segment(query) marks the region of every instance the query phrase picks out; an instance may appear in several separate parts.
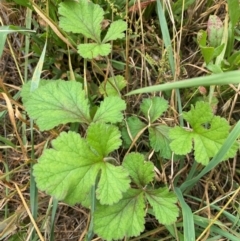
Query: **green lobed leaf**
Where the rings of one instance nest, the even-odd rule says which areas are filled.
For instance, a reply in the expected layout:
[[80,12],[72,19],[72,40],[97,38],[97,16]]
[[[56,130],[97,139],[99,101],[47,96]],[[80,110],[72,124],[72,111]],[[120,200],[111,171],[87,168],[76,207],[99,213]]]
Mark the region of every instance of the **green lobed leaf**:
[[147,163],[145,160],[144,155],[143,155],[139,153],[130,153],[125,156],[122,166],[127,169],[129,173],[132,178],[134,183],[138,185],[138,187],[144,187],[150,182],[153,180],[155,174],[154,173],[154,167],[153,163],[148,161]]
[[71,205],[82,202],[90,192],[91,186],[95,184],[96,177],[103,164],[101,156],[94,153],[90,148],[85,140],[78,134],[74,132],[62,132],[58,138],[52,142],[53,148],[45,150],[39,159],[37,164],[34,165],[33,170],[34,168],[33,174],[35,177],[38,189],[45,191],[59,200],[62,200]]
[[160,156],[167,159],[171,159],[172,155],[172,152],[170,148],[170,143],[169,132],[171,128],[165,125],[159,125],[157,126],[151,126],[149,129],[149,138],[151,147],[157,152],[160,152]]
[[89,102],[85,97],[85,93],[82,89],[82,85],[78,82],[70,81],[66,82],[61,80],[57,80],[38,88],[29,98],[27,101],[24,97],[25,102],[24,105],[27,112],[32,119],[36,119],[36,122],[39,127],[41,131],[51,129],[56,126],[60,124],[65,124],[71,122],[75,122],[90,123],[91,119],[89,111]]
[[94,231],[103,239],[108,241],[122,239],[125,237],[138,236],[144,229],[145,204],[144,201],[143,192],[140,190],[129,189],[126,193],[123,194],[123,198],[117,203],[111,206],[101,205],[98,204],[94,213]]
[[111,52],[111,48],[112,48],[110,44],[92,43],[85,43],[87,44],[82,44],[78,45],[78,53],[84,58],[92,59],[97,57],[100,56],[106,56]]
[[119,148],[122,142],[120,138],[121,138],[121,134],[117,127],[103,123],[99,122],[101,123],[92,123],[89,127],[87,131],[87,140],[90,146],[100,155],[104,157],[105,157],[111,152]]
[[155,97],[151,98],[143,99],[143,101],[140,106],[140,108],[143,113],[147,119],[148,119],[149,123],[153,123],[155,121],[167,110],[168,106],[168,102],[164,99],[160,97]]
[[[30,98],[33,93],[35,91],[31,91],[31,82],[33,81],[29,81],[23,84],[25,85],[22,86],[21,93],[22,101],[24,105]],[[56,80],[48,80],[40,79],[39,85],[38,88],[39,88],[48,84],[52,82],[58,81]],[[64,81],[63,79],[62,81]]]
[[119,91],[120,91],[125,87],[127,83],[123,76],[119,75],[116,75],[118,76],[108,78],[106,82],[101,83],[100,87],[99,88],[100,93],[104,95],[105,96],[119,96]]
[[[223,118],[218,117],[213,115],[211,108],[209,104],[204,102],[197,102],[195,109],[192,105],[190,112],[183,112],[183,118],[191,124],[192,129],[188,130],[180,127],[176,127],[171,130],[170,131],[169,135],[172,140],[170,146],[172,150],[177,154],[186,154],[190,152],[192,148],[192,143],[194,143],[194,153],[196,161],[203,164],[203,165],[207,165],[211,157],[215,156],[221,147],[228,135],[230,127],[227,121]],[[237,147],[235,144],[225,157],[226,159],[235,155]]]
[[112,96],[104,98],[104,99],[101,103],[93,119],[94,122],[98,122],[113,123],[121,122],[123,118],[123,115],[121,111],[125,110],[126,109],[126,105],[124,100],[117,96]]
[[[110,205],[120,200],[122,196],[122,192],[126,192],[129,188],[130,178],[128,172],[122,167],[116,167],[105,161],[104,159],[106,152],[112,151],[118,145],[120,141],[119,139],[120,135],[116,127],[112,128],[106,132],[106,136],[101,142],[101,146],[96,145],[95,140],[100,140],[103,134],[101,131],[108,125],[101,123],[95,123],[88,127],[92,129],[87,133],[93,136],[94,132],[96,136],[94,140],[90,137],[87,137],[87,140],[80,137],[80,135],[74,132],[62,132],[58,138],[52,142],[53,148],[45,150],[38,163],[34,167],[34,174],[38,188],[44,191],[60,200],[62,200],[72,205],[76,203],[80,203],[85,206],[89,204],[90,193],[92,185],[94,185],[98,176],[99,174],[99,180],[97,191],[97,197],[100,201],[100,203]],[[113,144],[114,138],[118,144]],[[95,131],[100,128],[100,133]],[[102,174],[100,176],[99,173],[100,169]]]
[[119,38],[122,38],[126,35],[123,32],[127,30],[127,23],[125,21],[121,20],[117,20],[112,23],[111,24],[106,35],[103,40],[103,43],[105,43],[109,41],[115,40]]
[[192,142],[193,137],[194,139],[194,135],[191,130],[185,129],[181,128],[183,127],[176,126],[169,132],[169,136],[172,140],[170,144],[170,147],[175,154],[184,155],[190,152],[191,152],[193,143]]
[[146,197],[153,209],[154,213],[156,217],[159,222],[165,225],[168,225],[173,223],[177,220],[178,214],[178,208],[176,204],[177,200],[176,196],[173,192],[169,192],[168,187],[163,187],[165,188],[161,188],[152,190],[147,190],[146,193]]
[[96,193],[97,199],[99,199],[101,204],[104,205],[104,204],[111,205],[119,201],[122,197],[124,192],[126,192],[130,187],[130,180],[128,172],[122,167],[120,166],[114,166],[108,163],[105,163],[101,170],[101,176]]
[[98,43],[102,42],[100,37],[101,33],[101,23],[103,19],[104,12],[100,5],[92,3],[91,1],[86,0],[82,0],[78,2],[70,1],[64,2],[59,4],[59,9],[58,11],[61,16],[59,24],[62,29],[68,32],[79,33],[83,34],[85,37],[90,38],[94,40]]
[[137,134],[147,125],[142,122],[141,122],[139,118],[135,116],[128,117],[126,121],[127,127],[122,128],[122,136],[124,143],[124,147],[126,148],[130,147],[131,143],[132,143],[132,139],[134,139],[137,135]]

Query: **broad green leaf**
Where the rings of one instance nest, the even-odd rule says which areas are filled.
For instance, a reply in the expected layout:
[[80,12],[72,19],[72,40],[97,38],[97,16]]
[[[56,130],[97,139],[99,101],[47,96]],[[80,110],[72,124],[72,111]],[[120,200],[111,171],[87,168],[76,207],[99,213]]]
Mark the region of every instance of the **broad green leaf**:
[[90,1],[86,0],[82,0],[78,2],[70,1],[64,2],[59,4],[59,14],[61,15],[59,24],[62,29],[68,32],[79,33],[83,34],[85,37],[90,38],[94,40],[98,43],[102,42],[100,37],[101,33],[101,23],[103,20],[104,11],[98,4],[94,4]]
[[[171,130],[170,131],[169,135],[172,140],[170,146],[172,150],[177,154],[186,154],[190,152],[194,142],[194,153],[196,161],[204,165],[208,165],[209,159],[215,156],[221,147],[228,135],[230,127],[227,121],[223,118],[218,117],[213,115],[211,108],[209,104],[204,102],[197,102],[195,109],[192,105],[190,112],[183,112],[183,118],[190,123],[192,129],[184,129],[180,127],[176,127]],[[232,157],[236,154],[237,145],[234,145],[230,150],[226,156],[225,159]]]
[[92,59],[97,57],[100,56],[107,56],[111,51],[111,45],[107,43],[105,44],[92,43],[88,43],[86,44],[82,44],[78,45],[78,53],[84,58]]
[[80,137],[80,135],[74,132],[67,132],[69,133],[62,132],[58,138],[52,142],[53,149],[46,149],[40,158],[37,164],[35,164],[33,174],[35,177],[37,185],[39,189],[45,191],[59,200],[62,200],[71,205],[82,202],[91,190],[91,186],[95,184],[96,178],[100,169],[103,164],[101,157],[93,152],[85,140]]
[[101,103],[99,108],[96,113],[93,119],[94,122],[98,122],[113,123],[121,122],[123,118],[123,115],[121,111],[125,110],[126,109],[126,105],[124,101],[120,97],[114,96],[109,96],[111,97],[106,97]]
[[127,191],[130,187],[130,180],[128,172],[122,167],[120,166],[114,166],[108,163],[105,163],[101,170],[101,176],[96,193],[97,199],[99,199],[101,204],[104,205],[104,204],[111,205],[117,202],[122,198],[122,194]]
[[149,138],[151,147],[157,152],[160,152],[160,156],[167,159],[171,159],[172,155],[172,152],[170,148],[170,144],[169,131],[171,128],[165,125],[159,125],[157,126],[153,126],[149,128]]
[[108,78],[106,82],[101,83],[100,87],[99,88],[100,93],[104,95],[105,96],[119,96],[119,91],[120,91],[125,87],[127,83],[123,76],[119,75],[116,75],[118,76]]
[[115,40],[119,38],[122,38],[126,35],[123,32],[127,30],[127,23],[125,21],[121,20],[116,20],[118,21],[114,21],[110,26],[106,35],[103,40],[103,43],[105,43],[109,41]]
[[143,194],[141,190],[130,189],[125,193],[123,194],[123,198],[117,203],[113,205],[109,206],[103,205],[97,205],[96,209],[94,213],[94,231],[102,238],[107,241],[123,239],[125,237],[137,236],[144,230],[144,226],[145,206]]
[[191,130],[185,129],[181,127],[177,126],[176,125],[169,133],[169,137],[174,141],[171,141],[170,146],[173,152],[175,152],[175,154],[184,155],[191,152],[192,148],[192,140],[194,137],[194,135]]
[[167,225],[171,224],[175,222],[178,216],[178,208],[176,204],[177,200],[177,199],[174,193],[169,191],[167,187],[163,188],[162,188],[151,190],[147,190],[146,193],[146,197],[153,209],[154,213],[156,217],[159,222],[165,225]]
[[168,102],[164,99],[160,97],[152,97],[154,98],[150,98],[144,99],[140,106],[140,108],[143,113],[147,119],[148,119],[149,123],[153,123],[155,121],[167,110],[168,106]]
[[87,140],[90,146],[99,154],[104,157],[105,157],[111,152],[119,148],[122,142],[120,138],[121,136],[120,132],[117,127],[107,124],[103,123],[99,122],[101,123],[92,123],[89,127],[87,131]]
[[[52,142],[53,148],[45,150],[38,163],[34,167],[34,174],[38,188],[53,196],[58,200],[62,200],[72,205],[76,203],[80,203],[87,206],[90,202],[89,198],[92,185],[94,185],[98,176],[99,180],[97,191],[97,197],[101,204],[107,204],[109,205],[118,202],[122,196],[122,192],[126,192],[129,187],[130,180],[128,172],[122,167],[116,167],[107,162],[104,161],[104,156],[98,153],[90,144],[86,139],[81,138],[79,134],[70,131],[69,133],[62,132],[58,138]],[[102,142],[112,143],[106,137]],[[95,133],[97,138],[101,138],[101,133]],[[98,126],[102,123],[92,124]]]
[[139,118],[135,116],[130,116],[132,117],[127,118],[126,123],[127,127],[124,127],[122,130],[122,136],[124,143],[124,147],[127,148],[131,146],[132,141],[137,135],[137,134],[147,125],[142,122],[141,122]]
[[154,166],[152,162],[148,161],[146,162],[144,157],[142,154],[138,153],[131,153],[126,156],[125,157],[123,163],[123,167],[127,169],[129,173],[132,178],[134,183],[138,185],[138,187],[144,187],[150,182],[153,180],[155,174],[154,173]]
[[65,82],[65,81],[58,80],[50,83],[37,89],[24,104],[26,110],[31,118],[36,120],[37,125],[39,126],[40,130],[48,130],[60,124],[65,124],[71,122],[75,122],[90,123],[91,120],[89,112],[89,105],[88,101],[85,97],[85,93],[82,89],[82,85],[80,83],[72,81]]
[[204,59],[204,60],[206,63],[207,64],[211,61],[213,60],[214,56],[214,47],[210,47],[206,46],[207,47],[200,46],[201,53]]
[[200,47],[206,47],[207,41],[207,32],[203,30],[200,30],[197,34],[197,41]]
[[208,40],[211,47],[218,47],[221,43],[223,35],[223,31],[224,29],[223,24],[221,20],[218,16],[214,15],[210,15],[209,18],[207,25]]
[[[22,87],[21,92],[22,102],[25,104],[31,97],[34,91],[31,91],[31,81],[29,81],[25,83],[24,84]],[[57,80],[46,80],[40,79],[39,85],[38,89],[39,88],[48,84],[52,82],[54,82]]]

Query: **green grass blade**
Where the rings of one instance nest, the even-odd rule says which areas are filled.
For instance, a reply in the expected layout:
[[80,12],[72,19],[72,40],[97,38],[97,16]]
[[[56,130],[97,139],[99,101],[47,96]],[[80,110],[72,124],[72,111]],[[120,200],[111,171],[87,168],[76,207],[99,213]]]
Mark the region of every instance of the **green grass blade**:
[[186,191],[187,187],[188,189],[195,185],[198,180],[203,176],[210,171],[221,162],[228,151],[232,146],[240,135],[240,121],[238,121],[238,122],[233,129],[226,140],[221,148],[217,154],[202,171],[195,177],[183,183],[180,188],[182,192]]
[[16,148],[16,145],[11,142],[11,141],[4,137],[0,135],[0,142],[2,142],[8,146],[11,146],[12,148]]
[[[159,20],[159,22],[163,38],[163,41],[168,53],[168,59],[171,70],[173,76],[175,76],[175,70],[176,68],[174,58],[173,50],[170,37],[169,30],[165,16],[165,14],[161,4],[160,0],[157,0],[157,12]],[[176,89],[176,93],[178,102],[177,101],[178,105],[180,125],[183,126],[183,119],[181,114],[182,112],[182,107],[180,93],[178,89]]]
[[51,224],[50,228],[51,226],[50,231],[50,241],[54,241],[55,240],[54,235],[54,225],[56,213],[58,205],[58,200],[54,198],[53,199],[52,212],[51,217],[51,221],[50,226]]
[[[193,200],[198,202],[200,206],[200,204],[202,204],[206,205],[205,208],[203,205],[202,210],[206,208],[207,204],[208,205],[210,206],[212,210],[215,210],[220,211],[222,209],[221,206],[219,206],[216,204],[226,198],[224,197],[220,198],[209,204],[205,201],[202,201],[204,200],[198,198],[191,195],[186,194],[185,197],[188,197]],[[223,214],[233,225],[238,226],[240,227],[240,220],[238,216],[230,213],[225,210],[225,211],[222,212],[222,216]],[[232,195],[233,195],[235,191],[233,191],[227,194],[227,198]],[[200,212],[201,210],[201,209],[197,211]],[[208,221],[208,224],[206,226],[210,223]]]
[[179,188],[175,188],[175,192],[177,196],[182,208],[183,220],[184,236],[185,240],[190,241],[195,241],[195,232],[194,221],[192,212],[190,208],[187,204],[184,199],[181,191]]
[[[221,238],[227,238],[228,240],[235,241],[239,241],[240,236],[238,232],[237,234],[235,231],[235,234],[231,233],[229,228],[228,228],[221,223],[222,222],[217,222],[217,224],[222,228],[218,228],[216,225],[212,225],[210,229],[210,236],[213,236],[215,237],[216,234],[221,235]],[[205,229],[209,224],[210,220],[208,218],[200,217],[196,215],[194,215],[194,220],[195,224]],[[215,239],[218,240],[220,239]],[[211,234],[212,232],[212,235]]]
[[169,62],[170,66],[173,76],[175,75],[175,65],[173,53],[169,31],[167,23],[165,16],[165,14],[162,7],[160,0],[157,0],[157,12],[161,29],[162,35],[163,37],[163,41],[168,53]]
[[[0,32],[0,59],[1,57],[3,52],[7,37],[7,33],[5,32]],[[8,29],[8,26],[2,26],[1,29]]]
[[39,83],[43,65],[46,52],[47,40],[46,40],[43,50],[37,65],[34,72],[32,79],[31,86],[31,91],[32,91],[38,88]]
[[[34,219],[38,218],[37,217],[38,207],[38,189],[37,189],[35,180],[32,173],[33,171],[33,165],[31,165],[30,184],[30,201],[31,211]],[[32,91],[38,88],[39,83],[43,65],[44,59],[46,52],[47,41],[46,41],[41,55],[38,63],[35,70],[32,78],[31,87],[31,91]],[[30,122],[31,134],[31,141],[32,147],[31,158],[34,159],[34,146],[33,127],[33,121],[31,118]],[[34,240],[35,236],[34,232],[31,239]]]
[[89,227],[86,237],[86,241],[91,241],[94,235],[94,230],[93,221],[95,209],[96,201],[96,197],[95,195],[96,189],[94,184],[91,189],[91,218]]
[[236,84],[240,83],[240,71],[231,71],[223,73],[217,74],[216,74],[208,76],[198,77],[190,79],[181,80],[181,81],[167,83],[159,85],[151,86],[135,90],[128,93],[127,96],[129,95],[145,93],[150,92],[164,91],[168,90],[186,88],[202,86],[219,85]]

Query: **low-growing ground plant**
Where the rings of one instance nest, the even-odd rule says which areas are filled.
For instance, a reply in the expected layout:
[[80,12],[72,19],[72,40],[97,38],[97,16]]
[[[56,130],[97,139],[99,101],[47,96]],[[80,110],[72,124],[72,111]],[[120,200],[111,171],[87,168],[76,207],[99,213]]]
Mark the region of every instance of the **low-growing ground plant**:
[[[118,1],[114,4],[103,1],[80,0],[51,2],[51,6],[55,8],[47,14],[36,4],[30,1],[20,1],[22,5],[36,11],[46,21],[41,25],[47,28],[46,41],[40,41],[33,44],[35,51],[42,43],[43,51],[39,53],[39,59],[30,81],[25,75],[21,91],[16,94],[15,102],[21,97],[23,113],[16,112],[17,118],[23,122],[22,128],[25,143],[15,131],[24,157],[27,161],[27,147],[26,125],[30,126],[31,150],[30,209],[28,214],[34,227],[27,238],[23,231],[12,236],[9,240],[23,239],[34,240],[54,240],[54,222],[59,201],[71,206],[80,204],[83,210],[89,210],[89,218],[85,231],[77,235],[77,240],[147,240],[158,240],[170,235],[168,240],[216,240],[220,238],[227,240],[236,240],[240,238],[238,231],[240,225],[237,212],[232,213],[225,210],[232,200],[232,210],[238,210],[239,204],[236,198],[240,193],[239,185],[234,187],[233,191],[227,194],[228,200],[225,206],[218,205],[219,199],[209,202],[208,189],[217,165],[227,166],[225,160],[234,159],[239,148],[239,140],[240,122],[236,122],[234,127],[213,108],[214,101],[218,100],[215,94],[215,86],[232,84],[236,90],[239,81],[239,71],[234,71],[238,66],[238,52],[234,51],[233,39],[237,37],[235,26],[239,20],[240,14],[239,4],[228,1],[230,22],[224,22],[216,15],[209,15],[207,30],[199,30],[195,44],[199,46],[204,61],[204,65],[212,75],[178,81],[179,62],[176,57],[177,50],[172,47],[171,35],[178,39],[176,29],[170,34],[165,15],[169,16],[170,24],[176,17],[176,22],[182,24],[183,20],[180,13],[190,8],[194,8],[194,1],[175,1],[172,6],[166,3],[167,10],[163,8],[164,1],[131,2],[130,14],[140,15],[141,25],[143,21],[142,11],[148,6],[156,4],[156,15],[159,19],[160,35],[165,46],[164,61],[168,60],[170,75],[174,82],[148,86],[140,81],[144,75],[150,82],[149,66],[154,68],[159,65],[156,54],[151,57],[142,50],[142,65],[145,71],[135,66],[125,58],[128,53],[130,39],[137,38],[128,27],[132,22],[121,14],[113,14],[117,11],[123,10],[123,3]],[[49,36],[58,39],[55,47],[60,52],[59,57],[68,56],[68,72],[59,69],[58,62],[52,68],[51,78],[40,79],[42,70],[55,62],[48,53]],[[44,239],[42,233],[48,223],[48,216],[41,227],[37,227],[35,222],[39,222],[38,207],[39,199],[37,191],[44,192],[52,197],[49,203],[47,214],[52,210],[50,230]],[[184,112],[182,108],[180,89],[186,90],[191,87],[203,88],[206,92],[209,85],[209,94],[188,105]],[[51,137],[44,140],[39,157],[35,158],[35,142],[34,133],[51,133]],[[15,218],[5,211],[5,218],[0,227],[3,235],[0,240],[8,238],[10,233],[7,228]],[[15,32],[34,33],[21,27],[3,26],[1,38],[4,43],[7,39],[7,34]],[[14,185],[26,209],[29,210],[15,181],[11,182],[11,172],[5,162],[5,174],[2,179]],[[1,86],[2,96],[7,105],[12,125],[17,129],[13,116],[13,112],[6,88]],[[132,70],[141,74],[137,88],[130,89],[131,73],[126,65],[131,65]],[[201,200],[196,192],[201,189],[201,181],[207,183],[204,192],[207,202]],[[0,141],[17,150],[17,146],[7,139],[0,136]],[[223,221],[216,221],[222,213],[232,225],[231,229]],[[73,60],[81,62],[82,71],[73,68]],[[143,26],[139,26],[141,34],[137,37],[144,41]],[[166,231],[163,235],[155,236],[161,229]],[[178,116],[173,102],[178,102]],[[199,212],[208,209],[207,217]],[[138,93],[140,101],[131,98]],[[117,52],[121,60],[113,60]],[[68,49],[58,49],[67,43]],[[200,203],[199,209],[194,209],[195,203]],[[210,209],[218,213],[213,218]],[[7,112],[3,111],[0,115],[5,118]],[[211,173],[206,179],[202,179],[207,173]],[[228,232],[224,231],[221,226],[228,228]],[[53,18],[59,18],[59,22],[54,22]],[[89,68],[95,69],[93,76]],[[149,226],[148,219],[154,220]],[[103,16],[113,16],[111,20]],[[0,55],[4,47],[0,45]],[[10,192],[7,186],[6,195]],[[44,63],[45,58],[49,64]]]

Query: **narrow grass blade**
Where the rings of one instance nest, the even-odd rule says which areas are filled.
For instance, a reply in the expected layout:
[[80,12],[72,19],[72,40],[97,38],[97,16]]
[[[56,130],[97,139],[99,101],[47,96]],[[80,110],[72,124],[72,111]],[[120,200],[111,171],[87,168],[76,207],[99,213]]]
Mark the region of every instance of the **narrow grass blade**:
[[93,228],[93,223],[94,219],[93,221],[94,216],[96,201],[95,193],[96,191],[95,185],[93,185],[91,191],[91,217],[90,224],[88,230],[88,232],[85,238],[86,238],[86,241],[91,241],[94,235],[94,230],[93,232],[94,226]]
[[165,47],[166,47],[168,54],[169,62],[171,70],[173,75],[175,74],[175,65],[174,60],[173,51],[171,43],[171,39],[170,37],[169,30],[165,16],[165,14],[162,7],[160,0],[157,0],[157,12],[161,29],[162,34]]
[[[200,206],[200,204],[202,204],[206,205],[206,206],[203,206],[202,209],[198,210],[198,212],[199,212],[204,209],[205,209],[207,205],[208,205],[210,206],[212,210],[217,211],[215,210],[220,211],[222,209],[221,206],[218,206],[217,203],[222,201],[223,199],[228,198],[229,198],[229,196],[233,195],[235,191],[233,191],[229,193],[224,197],[220,198],[216,200],[212,203],[208,204],[206,201],[202,201],[204,200],[198,198],[191,195],[186,194],[185,197],[188,197],[193,200],[198,202]],[[224,211],[223,210],[222,215],[224,215],[226,219],[227,218],[229,222],[230,222],[235,226],[236,226],[240,227],[240,220],[238,215],[235,215],[230,213],[226,211]],[[201,218],[203,218],[202,216]],[[209,222],[208,223],[209,225]]]
[[181,191],[179,188],[175,188],[175,192],[177,196],[182,208],[183,220],[184,236],[185,240],[190,241],[195,241],[195,232],[194,221],[192,212],[190,208],[187,204],[184,199]]
[[136,94],[151,92],[164,91],[168,90],[185,88],[202,86],[219,85],[236,84],[240,83],[240,71],[231,71],[223,73],[217,74],[216,74],[208,76],[198,77],[190,79],[181,80],[181,81],[167,83],[159,85],[151,86],[143,88],[141,88],[130,92],[125,96]]
[[13,148],[16,148],[16,145],[11,142],[11,141],[6,138],[5,138],[0,135],[0,142],[3,142],[5,145],[10,146]]
[[[4,48],[7,37],[7,33],[5,32],[0,32],[0,58],[1,58]],[[6,28],[8,27],[6,26],[2,26],[1,29]]]
[[54,233],[54,225],[56,213],[58,205],[58,200],[54,198],[53,199],[52,211],[51,218],[51,222],[50,226],[51,224],[50,233],[50,241],[54,241],[55,240]]
[[[171,40],[169,32],[169,28],[166,19],[165,14],[162,7],[160,0],[157,0],[157,12],[159,20],[159,22],[163,38],[163,41],[168,53],[168,59],[171,70],[173,76],[175,76],[175,70],[176,68],[174,58],[174,52],[172,46]],[[176,89],[176,94],[178,102],[178,109],[180,116],[179,114],[180,125],[183,126],[183,118],[181,114],[182,112],[182,107],[180,93],[178,89]]]
[[220,149],[216,156],[212,159],[206,167],[195,177],[190,180],[188,180],[182,184],[180,188],[182,192],[186,191],[187,187],[188,189],[195,185],[196,182],[203,176],[210,171],[221,162],[228,151],[235,142],[236,140],[240,135],[240,121],[238,121],[238,122],[235,126],[231,132],[223,145]]
[[[35,180],[32,173],[33,171],[33,165],[31,165],[30,184],[30,199],[31,211],[34,219],[38,218],[37,217],[38,207],[38,191],[37,189]],[[46,52],[47,41],[46,41],[41,55],[38,63],[36,67],[32,78],[31,87],[31,91],[32,91],[38,88],[39,83],[45,56]],[[34,146],[33,127],[33,121],[31,118],[30,122],[31,132],[31,143],[32,147],[31,158],[34,159]],[[35,236],[35,235],[33,232],[32,239],[33,241]]]
[[[227,238],[228,240],[235,241],[239,241],[240,236],[239,233],[234,232],[236,233],[234,234],[229,231],[231,231],[230,229],[219,222],[218,223],[220,227],[221,225],[221,228],[219,228],[215,225],[212,225],[210,229],[210,235],[215,237],[216,233],[217,234],[221,236],[220,238]],[[203,228],[205,228],[207,227],[209,223],[209,219],[208,218],[200,217],[196,215],[194,215],[194,220],[195,224]],[[214,234],[211,235],[211,233],[212,233]],[[221,239],[216,239],[219,240]]]
[[31,91],[32,91],[38,88],[39,83],[43,65],[46,52],[47,41],[46,41],[41,55],[37,65],[34,72],[32,79],[31,86]]
[[35,31],[22,28],[15,26],[0,26],[0,56],[1,58],[4,48],[7,37],[7,34],[16,32],[20,32],[24,33],[29,32],[35,32]]

